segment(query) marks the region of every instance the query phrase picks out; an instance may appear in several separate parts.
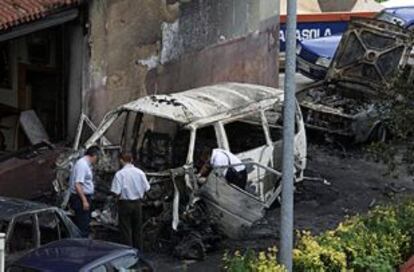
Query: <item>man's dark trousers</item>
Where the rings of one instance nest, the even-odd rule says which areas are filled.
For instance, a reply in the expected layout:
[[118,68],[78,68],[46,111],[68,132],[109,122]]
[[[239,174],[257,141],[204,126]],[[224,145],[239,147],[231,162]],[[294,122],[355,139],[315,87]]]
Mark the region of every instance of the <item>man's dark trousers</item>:
[[74,222],[78,227],[81,232],[81,236],[85,238],[89,238],[90,228],[91,216],[92,204],[92,200],[91,202],[92,196],[90,195],[85,195],[90,206],[89,210],[85,211],[83,208],[83,206],[81,198],[76,194],[72,194],[70,200],[70,205],[72,209],[73,209],[75,213]]
[[141,249],[142,245],[141,229],[142,225],[142,207],[141,200],[119,200],[118,204],[119,226],[122,242],[123,243],[132,247]]

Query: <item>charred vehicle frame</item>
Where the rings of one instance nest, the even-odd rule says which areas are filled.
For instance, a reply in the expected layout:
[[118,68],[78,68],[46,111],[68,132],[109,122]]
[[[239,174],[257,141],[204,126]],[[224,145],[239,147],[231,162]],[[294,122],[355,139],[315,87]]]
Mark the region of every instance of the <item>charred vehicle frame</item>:
[[[60,158],[58,165],[56,188],[62,193],[67,187],[67,180],[71,166],[82,154],[85,148],[98,144],[104,152],[95,169],[97,190],[102,193],[103,206],[112,207],[107,202],[110,183],[114,172],[118,169],[117,154],[121,151],[131,151],[138,159],[138,164],[146,173],[152,186],[145,200],[145,210],[148,215],[143,228],[146,237],[159,241],[161,226],[175,232],[180,230],[190,234],[180,240],[189,243],[176,246],[175,251],[183,251],[191,244],[200,251],[205,251],[199,240],[204,240],[205,228],[200,231],[199,225],[208,226],[214,221],[214,227],[231,237],[238,237],[253,224],[264,216],[265,211],[278,197],[280,193],[282,146],[282,119],[283,90],[258,85],[235,83],[224,83],[167,95],[154,95],[145,97],[121,106],[106,115],[100,125],[96,129],[89,121],[85,122],[95,131],[89,138],[82,135],[86,130],[80,124],[74,150]],[[221,168],[214,169],[207,178],[207,182],[200,185],[200,177],[196,174],[203,162],[199,160],[205,147],[226,149],[237,155],[248,169],[248,180],[246,188],[242,189],[225,181]],[[306,164],[306,136],[300,108],[297,103],[295,143],[296,165],[296,180],[301,182]],[[114,146],[108,139],[118,138]],[[107,218],[115,218],[108,211]],[[83,138],[87,138],[86,142],[82,144]],[[88,119],[82,116],[83,121]],[[206,232],[214,232],[210,229]]]
[[63,210],[40,203],[14,198],[0,197],[0,208],[2,212],[0,216],[0,231],[6,234],[6,238],[5,242],[6,248],[7,263],[11,263],[17,258],[28,251],[50,242],[66,238],[80,238],[80,233],[78,229],[66,215]]
[[344,34],[328,71],[326,79],[302,90],[298,94],[306,125],[308,128],[350,138],[355,142],[384,140],[386,136],[386,129],[381,121],[381,110],[379,100],[382,92],[392,92],[392,87],[400,72],[406,68],[411,53],[413,38],[412,32],[397,25],[376,19],[363,19],[359,18],[351,21],[348,29]]

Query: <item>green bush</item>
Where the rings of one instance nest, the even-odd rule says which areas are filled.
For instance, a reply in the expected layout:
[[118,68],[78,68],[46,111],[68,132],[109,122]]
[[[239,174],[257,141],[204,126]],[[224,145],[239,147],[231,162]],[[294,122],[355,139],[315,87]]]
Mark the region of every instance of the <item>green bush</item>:
[[[334,230],[325,232],[317,237],[305,231],[298,234],[297,244],[293,254],[294,271],[318,272],[349,271],[385,271],[392,271],[406,260],[413,252],[412,245],[414,241],[414,202],[407,202],[402,204],[390,206],[378,206],[363,216],[357,216],[347,219]],[[259,270],[259,265],[263,263],[263,252],[257,256],[249,250],[244,256],[239,253],[230,257],[226,254],[224,266],[225,271],[284,271],[279,265],[279,270]],[[266,265],[271,268],[278,265],[275,257],[266,259]]]
[[276,247],[267,249],[267,251],[262,251],[257,254],[250,250],[246,251],[243,255],[237,250],[233,255],[229,256],[228,252],[226,252],[223,258],[223,267],[225,271],[234,272],[287,272],[282,266],[278,264],[276,259],[277,251]]

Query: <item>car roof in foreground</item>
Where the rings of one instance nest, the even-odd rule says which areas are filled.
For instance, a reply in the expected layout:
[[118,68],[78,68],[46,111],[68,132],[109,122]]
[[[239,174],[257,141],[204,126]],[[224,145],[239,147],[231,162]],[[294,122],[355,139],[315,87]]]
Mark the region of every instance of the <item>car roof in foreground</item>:
[[103,258],[111,257],[111,256],[115,257],[120,253],[126,251],[130,251],[131,255],[135,250],[127,246],[122,245],[109,242],[86,239],[65,239],[50,243],[37,249],[31,251],[16,261],[14,264],[18,266],[43,271],[58,271],[62,272],[69,271],[78,271],[84,267]]
[[16,198],[0,197],[0,220],[11,220],[15,215],[26,212],[33,212],[38,210],[47,209],[53,209],[53,207],[47,205],[42,203],[25,200]]

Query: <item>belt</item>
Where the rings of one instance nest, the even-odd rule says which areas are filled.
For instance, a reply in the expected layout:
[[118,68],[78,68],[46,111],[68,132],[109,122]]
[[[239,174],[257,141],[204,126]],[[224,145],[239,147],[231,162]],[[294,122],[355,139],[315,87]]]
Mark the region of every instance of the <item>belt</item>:
[[[71,193],[71,197],[78,197],[80,196],[76,193]],[[93,194],[83,194],[87,197],[93,197]]]
[[141,199],[132,200],[120,199],[119,202],[133,203],[137,202],[141,202]]

